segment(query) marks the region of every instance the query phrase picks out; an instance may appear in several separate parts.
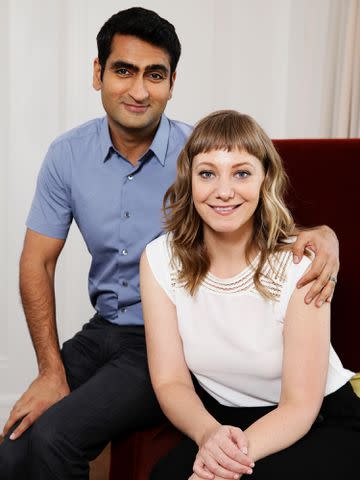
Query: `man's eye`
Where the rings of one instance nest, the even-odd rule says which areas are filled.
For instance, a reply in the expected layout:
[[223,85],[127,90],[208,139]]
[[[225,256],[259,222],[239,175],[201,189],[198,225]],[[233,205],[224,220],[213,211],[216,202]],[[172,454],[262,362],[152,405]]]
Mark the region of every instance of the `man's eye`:
[[152,80],[163,80],[164,78],[165,77],[161,74],[156,72],[151,72],[149,75]]
[[213,172],[209,171],[202,171],[198,173],[201,178],[207,179],[212,178],[213,174]]
[[130,74],[129,70],[125,68],[120,68],[116,70],[116,73],[120,75],[126,76]]

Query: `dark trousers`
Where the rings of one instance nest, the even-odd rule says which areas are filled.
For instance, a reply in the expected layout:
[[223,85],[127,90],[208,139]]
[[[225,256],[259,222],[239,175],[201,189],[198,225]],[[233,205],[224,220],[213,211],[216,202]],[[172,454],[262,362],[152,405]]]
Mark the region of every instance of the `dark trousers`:
[[135,429],[145,428],[160,422],[164,418],[152,389],[147,364],[144,328],[140,326],[119,326],[111,324],[96,314],[73,338],[64,343],[62,350],[62,356],[71,393],[66,397],[48,409],[19,439],[12,441],[8,439],[9,434],[0,447],[0,480],[48,480],[87,479],[89,474],[89,461],[95,458],[109,441],[119,436],[123,436]]
[[[257,461],[251,476],[243,475],[241,479],[259,480],[357,480],[359,476],[360,430],[360,400],[353,391],[351,385],[347,383],[337,391],[325,397],[323,404],[317,419],[308,433],[297,442],[288,448]],[[192,473],[192,469],[198,449],[197,444],[186,437],[156,465],[149,480],[187,480]],[[272,410],[276,407],[247,407],[239,408],[227,407],[220,404],[202,389],[198,387],[198,392],[209,412],[222,424],[237,426],[244,430],[258,419]]]

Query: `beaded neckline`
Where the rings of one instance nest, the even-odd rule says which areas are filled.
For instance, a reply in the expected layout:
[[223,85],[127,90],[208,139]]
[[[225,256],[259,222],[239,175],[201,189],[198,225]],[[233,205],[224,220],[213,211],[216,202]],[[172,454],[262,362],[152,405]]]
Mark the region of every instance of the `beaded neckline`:
[[[204,279],[201,286],[206,289],[219,294],[232,294],[242,292],[246,292],[260,295],[255,286],[253,279],[254,270],[258,264],[260,255],[258,254],[255,258],[252,263],[238,274],[230,278],[222,279],[215,276],[209,272]],[[261,283],[267,288],[272,295],[275,301],[279,301],[281,295],[282,287],[286,279],[286,273],[287,267],[292,258],[292,254],[289,250],[273,256],[272,265],[268,260],[264,266],[260,279]]]

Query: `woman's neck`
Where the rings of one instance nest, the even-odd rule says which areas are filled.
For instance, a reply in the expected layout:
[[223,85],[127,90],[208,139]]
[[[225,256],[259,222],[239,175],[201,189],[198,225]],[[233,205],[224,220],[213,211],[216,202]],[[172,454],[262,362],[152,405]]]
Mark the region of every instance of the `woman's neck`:
[[210,259],[210,272],[216,276],[223,278],[228,278],[236,275],[249,265],[246,254],[247,252],[251,261],[257,253],[255,246],[251,246],[253,235],[253,223],[249,222],[236,232],[215,232],[208,227],[204,227],[204,240]]

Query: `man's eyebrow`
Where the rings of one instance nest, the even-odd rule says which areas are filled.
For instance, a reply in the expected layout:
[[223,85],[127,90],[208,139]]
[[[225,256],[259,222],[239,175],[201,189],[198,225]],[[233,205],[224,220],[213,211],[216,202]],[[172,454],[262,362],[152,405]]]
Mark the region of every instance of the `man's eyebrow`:
[[[116,70],[121,68],[125,68],[131,70],[135,72],[139,72],[140,68],[137,66],[133,64],[121,60],[117,60],[112,63],[110,67],[112,70]],[[161,64],[152,64],[145,67],[145,72],[154,71],[161,71],[166,77],[169,73],[169,70],[165,65]]]
[[110,67],[113,70],[124,68],[138,72],[141,69],[135,65],[121,60],[117,60],[112,63]]
[[153,65],[148,65],[145,69],[146,72],[151,71],[156,71],[154,70],[161,71],[164,75],[168,75],[169,71],[169,70],[165,65],[161,64],[151,64]]

